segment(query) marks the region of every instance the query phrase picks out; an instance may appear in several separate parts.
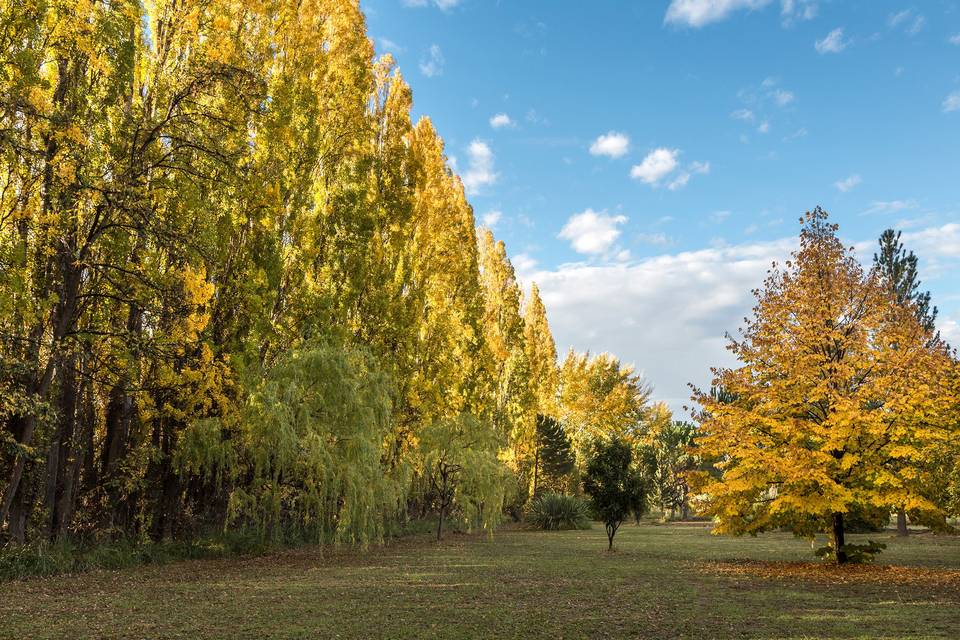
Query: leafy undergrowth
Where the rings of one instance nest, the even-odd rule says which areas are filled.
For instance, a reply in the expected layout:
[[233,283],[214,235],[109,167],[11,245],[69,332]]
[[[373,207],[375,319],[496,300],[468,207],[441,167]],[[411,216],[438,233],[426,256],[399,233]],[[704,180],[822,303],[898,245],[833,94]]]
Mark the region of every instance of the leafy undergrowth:
[[[932,536],[883,538],[889,547],[875,565],[853,570],[878,579],[825,583],[790,574],[774,580],[752,572],[730,576],[714,568],[745,563],[790,568],[809,564],[811,545],[788,534],[768,534],[753,538],[715,537],[703,526],[627,524],[616,534],[616,553],[607,553],[604,530],[545,532],[516,527],[498,531],[495,536],[451,534],[438,544],[423,536],[405,538],[363,550],[346,547],[302,547],[256,557],[200,560],[47,578],[33,578],[0,584],[0,638],[618,638],[956,638],[960,585],[933,577],[960,570],[960,538]],[[908,584],[895,581],[904,572],[916,578]]]

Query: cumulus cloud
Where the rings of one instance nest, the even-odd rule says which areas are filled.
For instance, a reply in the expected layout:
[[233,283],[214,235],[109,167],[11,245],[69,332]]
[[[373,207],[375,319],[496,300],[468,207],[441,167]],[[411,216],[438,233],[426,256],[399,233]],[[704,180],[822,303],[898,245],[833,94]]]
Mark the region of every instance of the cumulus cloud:
[[626,154],[629,150],[629,136],[615,131],[611,131],[606,134],[600,135],[592,144],[589,150],[592,155],[599,156],[607,156],[613,158],[618,158]]
[[960,110],[960,91],[954,91],[945,98],[942,104],[942,110],[946,113],[954,112]]
[[699,28],[711,23],[724,20],[736,11],[760,9],[768,5],[771,0],[672,0],[667,10],[665,18],[665,23]]
[[818,53],[822,54],[842,52],[850,42],[844,39],[844,29],[841,27],[833,30],[829,33],[823,39],[815,41],[815,48]]
[[960,46],[960,33],[958,33],[953,35],[948,39],[951,44]]
[[421,59],[419,66],[421,73],[429,78],[441,75],[443,71],[445,60],[439,45],[433,44],[425,55]]
[[660,186],[662,182],[669,178],[666,184],[667,188],[672,191],[685,187],[693,175],[709,173],[711,167],[709,162],[694,161],[682,169],[679,161],[680,149],[657,148],[647,154],[641,163],[631,168],[630,176],[654,187]]
[[489,123],[492,128],[497,129],[515,126],[515,124],[508,114],[504,113],[498,113],[490,118]]
[[[784,258],[793,246],[793,240],[689,252],[644,259],[634,263],[602,266],[568,265],[552,271],[540,271],[533,275],[543,295],[559,351],[572,347],[581,351],[609,351],[636,365],[656,387],[656,396],[679,410],[689,396],[686,384],[709,385],[709,366],[731,364],[724,337],[726,331],[735,332],[752,301],[751,289],[761,284],[771,260]],[[643,325],[642,332],[632,325]]]
[[479,139],[474,139],[467,148],[468,164],[467,170],[461,176],[467,194],[476,195],[484,187],[494,184],[499,176],[494,169],[494,155],[489,145]]
[[752,110],[743,108],[745,109],[738,109],[731,113],[731,118],[748,122],[752,122],[755,118],[755,114]]
[[834,183],[834,185],[838,190],[844,193],[848,192],[854,188],[862,182],[861,175],[855,174]]
[[622,215],[610,216],[604,211],[597,212],[589,208],[583,212],[571,216],[558,235],[558,237],[569,241],[573,249],[579,253],[597,255],[606,253],[611,249],[621,233],[620,226],[627,222],[627,217]]
[[677,168],[679,152],[677,149],[657,148],[649,153],[640,164],[632,167],[630,174],[632,178],[638,179],[648,184],[655,185]]

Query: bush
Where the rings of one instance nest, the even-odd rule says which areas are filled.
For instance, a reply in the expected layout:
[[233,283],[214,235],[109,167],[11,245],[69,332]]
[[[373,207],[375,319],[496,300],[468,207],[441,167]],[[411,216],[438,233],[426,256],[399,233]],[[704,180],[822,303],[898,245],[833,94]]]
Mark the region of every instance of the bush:
[[528,524],[535,528],[547,530],[589,529],[590,525],[589,507],[584,500],[576,496],[556,494],[545,494],[535,499],[531,504],[527,517]]

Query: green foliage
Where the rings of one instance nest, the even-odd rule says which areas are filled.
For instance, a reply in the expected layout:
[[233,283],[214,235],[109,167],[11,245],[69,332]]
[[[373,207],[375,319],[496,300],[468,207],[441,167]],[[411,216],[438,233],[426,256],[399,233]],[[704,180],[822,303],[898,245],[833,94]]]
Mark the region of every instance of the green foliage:
[[650,496],[660,508],[665,517],[686,517],[689,510],[690,489],[687,480],[688,473],[701,467],[701,461],[693,450],[696,426],[690,423],[672,420],[669,411],[661,410],[650,425],[649,443],[640,448],[640,459]]
[[534,491],[536,496],[543,491],[562,491],[570,485],[570,478],[575,468],[575,460],[571,441],[567,436],[562,424],[554,418],[542,414],[537,416],[536,423],[535,484]]
[[590,528],[590,511],[589,506],[583,499],[577,496],[551,493],[547,493],[533,499],[526,516],[526,521],[531,527],[546,530],[581,530]]
[[490,531],[498,523],[507,495],[511,474],[498,457],[498,442],[495,432],[488,423],[470,414],[461,414],[454,418],[438,420],[425,427],[419,435],[418,456],[419,472],[428,479],[439,510],[438,539],[442,536],[443,521],[448,515],[456,515],[467,528],[479,526]]
[[633,452],[631,446],[622,439],[614,437],[606,440],[599,440],[594,443],[590,451],[583,480],[584,491],[590,498],[595,517],[604,523],[608,538],[608,548],[612,549],[614,537],[618,528],[630,514],[637,516],[646,511],[645,488],[640,471],[633,466]]
[[374,357],[362,349],[339,345],[323,345],[291,353],[268,372],[262,385],[251,397],[240,442],[253,479],[247,486],[235,489],[232,501],[235,516],[247,518],[273,537],[279,536],[284,522],[292,522],[324,539],[363,543],[382,538],[384,517],[397,509],[403,497],[403,487],[380,467],[383,442],[390,428],[391,386]]

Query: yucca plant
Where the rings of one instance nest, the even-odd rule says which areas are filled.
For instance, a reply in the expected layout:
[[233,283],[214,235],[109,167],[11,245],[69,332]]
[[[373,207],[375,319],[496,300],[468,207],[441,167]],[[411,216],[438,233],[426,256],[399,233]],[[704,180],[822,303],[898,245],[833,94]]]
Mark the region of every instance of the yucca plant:
[[531,527],[546,530],[590,529],[590,515],[589,508],[584,500],[576,496],[549,493],[534,499],[529,509],[526,520]]

